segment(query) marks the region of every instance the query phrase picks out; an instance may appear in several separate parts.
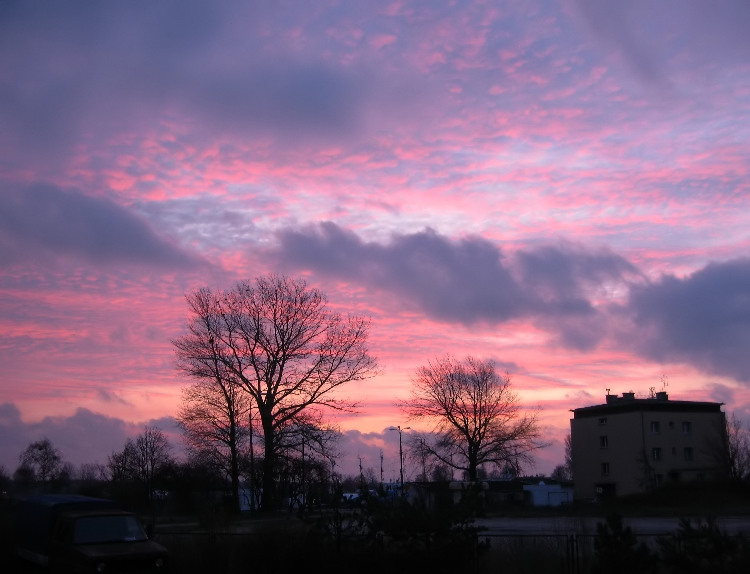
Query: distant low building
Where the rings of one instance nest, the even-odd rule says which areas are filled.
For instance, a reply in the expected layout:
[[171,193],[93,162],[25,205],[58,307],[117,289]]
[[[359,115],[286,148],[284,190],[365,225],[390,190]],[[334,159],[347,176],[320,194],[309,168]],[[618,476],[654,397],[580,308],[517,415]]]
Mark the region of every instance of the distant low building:
[[523,491],[526,493],[527,503],[534,507],[556,507],[572,503],[574,494],[571,486],[553,481],[538,480],[538,482],[523,485]]
[[605,404],[574,409],[571,421],[571,451],[573,463],[574,495],[577,500],[618,496],[644,492],[670,481],[674,482],[719,478],[723,472],[720,455],[726,440],[725,431],[725,415],[721,408],[723,403],[670,400],[666,392],[653,393],[649,398],[636,398],[633,392],[620,396],[607,394]]

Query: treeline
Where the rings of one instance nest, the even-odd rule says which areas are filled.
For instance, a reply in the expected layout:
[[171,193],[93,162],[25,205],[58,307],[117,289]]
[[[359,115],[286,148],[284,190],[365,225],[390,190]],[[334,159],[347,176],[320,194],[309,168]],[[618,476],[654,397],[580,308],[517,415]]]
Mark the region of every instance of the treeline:
[[[19,454],[19,465],[12,474],[0,466],[0,491],[5,498],[16,498],[39,493],[71,493],[113,498],[127,508],[144,512],[157,509],[172,512],[218,512],[233,513],[237,510],[225,469],[200,450],[191,450],[186,460],[172,456],[173,448],[165,434],[157,427],[145,427],[137,437],[126,440],[122,449],[113,451],[104,463],[85,463],[77,466],[66,461],[62,453],[48,437],[31,443]],[[312,451],[302,452],[287,450],[277,466],[280,493],[286,508],[298,510],[329,504],[335,492],[339,498],[344,489],[375,488],[374,482],[363,483],[363,477],[343,477],[333,472],[334,465],[328,459],[320,458]],[[239,467],[243,481],[241,508],[250,510],[259,508],[264,459],[261,454],[252,461],[248,452],[243,452]]]

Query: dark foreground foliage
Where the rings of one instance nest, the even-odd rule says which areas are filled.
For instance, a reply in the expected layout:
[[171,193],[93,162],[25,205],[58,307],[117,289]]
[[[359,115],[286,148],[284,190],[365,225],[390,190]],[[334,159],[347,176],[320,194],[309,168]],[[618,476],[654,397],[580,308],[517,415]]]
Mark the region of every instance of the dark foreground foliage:
[[[598,525],[595,533],[584,528],[556,534],[490,536],[475,527],[473,520],[478,508],[468,496],[461,505],[443,502],[426,506],[401,500],[372,496],[355,506],[327,507],[312,513],[237,518],[227,515],[206,515],[200,524],[161,516],[153,536],[171,552],[171,574],[213,573],[217,574],[317,572],[340,573],[460,573],[490,574],[538,573],[585,574],[631,572],[642,574],[690,574],[705,573],[728,574],[750,572],[750,543],[743,536],[729,535],[713,519],[683,520],[672,534],[658,536],[635,535],[619,516],[612,516]],[[9,515],[0,508],[0,563],[11,566],[0,571],[21,572],[11,558]]]
[[742,535],[729,535],[719,527],[715,519],[711,518],[693,520],[685,518],[681,519],[677,530],[669,535],[657,537],[652,548],[643,541],[639,542],[629,527],[623,527],[621,516],[613,515],[597,526],[597,534],[594,544],[594,558],[591,573],[613,574],[637,572],[645,574],[652,573],[687,574],[745,574],[750,571],[750,542]]
[[745,574],[750,572],[750,544],[744,536],[729,536],[719,527],[713,518],[694,522],[687,519],[682,519],[675,535],[670,537],[663,537],[658,540],[661,552],[662,561],[668,572],[683,574],[700,574],[706,572],[718,574]]
[[644,542],[640,542],[629,527],[624,527],[622,519],[619,515],[611,515],[606,522],[597,524],[597,535],[594,541],[594,548],[595,556],[592,568],[592,574],[629,574],[637,572],[643,574],[656,572],[658,558],[648,547]]
[[466,522],[447,516],[431,515],[424,510],[397,504],[372,513],[352,511],[333,512],[304,520],[294,517],[279,521],[257,521],[253,533],[188,535],[162,534],[158,539],[172,551],[174,572],[189,574],[195,572],[281,574],[304,571],[339,573],[464,573],[489,574],[538,573],[585,574],[610,573],[667,574],[729,574],[750,572],[750,545],[744,537],[726,534],[711,520],[683,520],[675,533],[659,537],[638,537],[615,516],[600,524],[595,535],[486,536]]
[[168,547],[174,556],[174,571],[187,573],[209,571],[229,574],[249,572],[283,574],[308,570],[332,573],[389,573],[426,572],[435,573],[478,572],[486,544],[479,539],[477,530],[472,524],[472,509],[467,505],[449,506],[433,511],[398,499],[386,500],[374,496],[365,498],[358,508],[330,508],[311,516],[290,516],[285,519],[263,519],[251,522],[246,533],[193,535],[164,532],[159,535],[160,542]]

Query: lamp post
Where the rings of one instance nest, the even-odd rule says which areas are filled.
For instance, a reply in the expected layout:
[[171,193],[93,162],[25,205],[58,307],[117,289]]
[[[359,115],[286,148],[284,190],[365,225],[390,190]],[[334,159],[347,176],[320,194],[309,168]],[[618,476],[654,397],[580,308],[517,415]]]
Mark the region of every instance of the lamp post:
[[394,430],[398,431],[399,435],[399,450],[400,472],[400,484],[402,495],[403,493],[404,478],[403,467],[403,462],[402,439],[402,430],[410,430],[410,427],[405,427],[397,426],[395,427],[390,427],[389,430]]

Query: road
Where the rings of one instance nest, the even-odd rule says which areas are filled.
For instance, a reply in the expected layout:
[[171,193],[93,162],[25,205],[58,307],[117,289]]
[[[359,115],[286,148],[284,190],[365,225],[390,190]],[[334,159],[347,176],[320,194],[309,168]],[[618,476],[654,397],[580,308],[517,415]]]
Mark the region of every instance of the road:
[[[495,535],[514,534],[536,535],[595,534],[597,523],[604,522],[604,518],[586,517],[499,517],[476,519],[476,525],[482,528],[485,534]],[[640,535],[660,535],[675,532],[679,524],[679,518],[662,517],[635,517],[623,519],[624,524]],[[716,519],[720,527],[729,534],[750,534],[750,517],[720,517]]]

